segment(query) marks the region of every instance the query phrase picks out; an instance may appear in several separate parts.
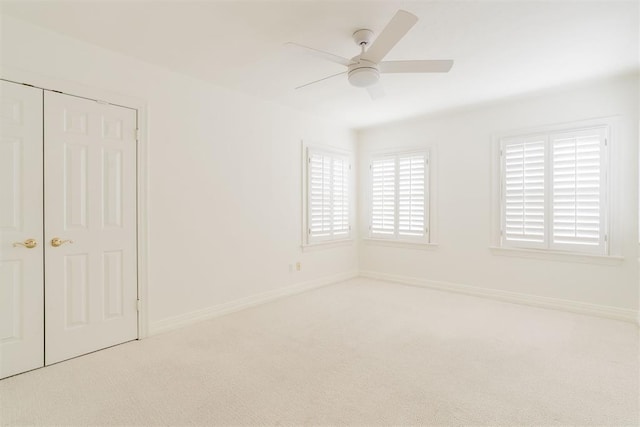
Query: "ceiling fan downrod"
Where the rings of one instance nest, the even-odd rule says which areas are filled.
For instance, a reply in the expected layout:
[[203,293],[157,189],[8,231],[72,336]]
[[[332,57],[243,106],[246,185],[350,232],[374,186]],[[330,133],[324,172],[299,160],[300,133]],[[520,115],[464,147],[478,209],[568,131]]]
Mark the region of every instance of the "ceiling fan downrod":
[[361,59],[362,56],[365,52],[366,48],[370,43],[374,35],[373,31],[366,29],[359,29],[353,33],[354,42],[361,47],[361,54],[351,59],[353,61],[348,68],[348,80],[351,85],[358,87],[368,87],[374,85],[379,81],[380,75],[377,65],[373,62]]

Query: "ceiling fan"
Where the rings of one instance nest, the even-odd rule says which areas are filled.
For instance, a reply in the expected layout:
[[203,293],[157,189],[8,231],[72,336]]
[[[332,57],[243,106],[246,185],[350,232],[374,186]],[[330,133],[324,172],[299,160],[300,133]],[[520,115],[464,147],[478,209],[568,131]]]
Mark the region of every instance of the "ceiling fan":
[[415,24],[418,20],[417,16],[403,10],[399,10],[372,44],[374,33],[369,29],[359,29],[352,34],[355,42],[361,49],[361,53],[350,59],[317,49],[290,42],[285,45],[298,48],[312,55],[346,66],[347,70],[294,88],[298,89],[338,76],[347,74],[349,83],[354,86],[366,88],[372,99],[377,99],[385,94],[379,81],[381,73],[427,73],[448,72],[453,65],[453,60],[413,60],[383,61],[384,58]]

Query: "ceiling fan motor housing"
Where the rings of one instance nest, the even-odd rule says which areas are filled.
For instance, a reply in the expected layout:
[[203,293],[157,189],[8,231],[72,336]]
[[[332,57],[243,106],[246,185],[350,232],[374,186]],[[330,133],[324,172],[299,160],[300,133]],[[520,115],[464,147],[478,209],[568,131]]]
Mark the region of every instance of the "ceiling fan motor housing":
[[353,62],[348,68],[348,80],[351,85],[358,87],[368,87],[374,85],[379,81],[380,75],[377,64],[366,60],[362,60],[356,57]]

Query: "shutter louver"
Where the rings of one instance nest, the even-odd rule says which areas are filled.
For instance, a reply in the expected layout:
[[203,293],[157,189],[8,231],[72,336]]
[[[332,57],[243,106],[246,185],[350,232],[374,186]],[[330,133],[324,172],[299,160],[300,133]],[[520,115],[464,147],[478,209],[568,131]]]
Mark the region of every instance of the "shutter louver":
[[400,156],[398,160],[398,235],[403,236],[420,237],[425,236],[425,178],[426,156],[423,154]]
[[371,224],[371,235],[392,236],[395,234],[395,205],[396,183],[395,179],[396,173],[396,161],[392,156],[387,158],[377,159],[373,160],[371,167],[372,183],[372,201]]
[[348,237],[350,233],[349,214],[349,164],[346,158],[333,154],[309,150],[308,161],[307,213],[308,233],[308,242]]
[[602,168],[604,132],[598,128],[591,131],[584,131],[553,135],[551,139],[552,153],[553,181],[552,222],[552,244],[567,246],[585,245],[593,247],[597,247],[603,244],[603,215],[601,211],[603,204],[603,166]]
[[503,198],[504,208],[503,232],[505,240],[515,242],[545,243],[545,139],[526,141],[522,140],[508,143],[503,147],[504,164],[503,168],[504,178]]

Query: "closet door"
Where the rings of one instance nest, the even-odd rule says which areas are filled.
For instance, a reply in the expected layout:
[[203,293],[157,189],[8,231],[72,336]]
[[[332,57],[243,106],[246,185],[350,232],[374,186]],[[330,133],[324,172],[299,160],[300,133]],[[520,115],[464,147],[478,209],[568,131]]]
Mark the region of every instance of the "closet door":
[[58,93],[46,92],[44,97],[45,129],[45,269],[46,365],[137,338],[136,199],[136,111]]
[[42,90],[0,80],[0,378],[44,366],[43,272],[42,139]]

